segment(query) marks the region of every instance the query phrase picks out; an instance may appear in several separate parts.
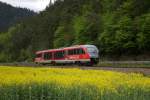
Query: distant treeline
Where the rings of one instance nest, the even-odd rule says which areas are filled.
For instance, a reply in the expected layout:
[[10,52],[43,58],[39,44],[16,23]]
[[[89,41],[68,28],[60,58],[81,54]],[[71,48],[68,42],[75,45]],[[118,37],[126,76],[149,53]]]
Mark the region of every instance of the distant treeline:
[[5,3],[2,3],[0,0],[0,32],[8,31],[6,30],[13,25],[14,25],[22,20],[27,17],[35,15],[35,13],[34,12],[29,10],[29,9],[22,8],[18,8],[12,7],[12,6]]
[[79,44],[93,44],[97,46],[100,50],[100,54],[104,56],[108,56],[112,57],[114,56],[118,58],[124,55],[130,56],[136,55],[134,56],[145,54],[147,55],[150,54],[150,0],[58,0],[53,4],[49,5],[46,10],[37,15],[24,20],[16,25],[12,27],[5,33],[0,33],[0,61],[3,62],[33,60],[35,51],[39,50],[62,47]]

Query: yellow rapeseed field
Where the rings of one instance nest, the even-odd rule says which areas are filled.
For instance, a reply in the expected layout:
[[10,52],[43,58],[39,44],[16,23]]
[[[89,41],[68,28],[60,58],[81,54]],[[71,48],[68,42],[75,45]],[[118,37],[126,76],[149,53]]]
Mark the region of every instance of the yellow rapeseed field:
[[149,100],[150,98],[150,79],[149,77],[145,77],[141,74],[133,74],[135,73],[128,74],[117,72],[108,71],[96,70],[85,70],[77,69],[45,68],[40,68],[18,67],[7,67],[1,66],[0,69],[0,100]]

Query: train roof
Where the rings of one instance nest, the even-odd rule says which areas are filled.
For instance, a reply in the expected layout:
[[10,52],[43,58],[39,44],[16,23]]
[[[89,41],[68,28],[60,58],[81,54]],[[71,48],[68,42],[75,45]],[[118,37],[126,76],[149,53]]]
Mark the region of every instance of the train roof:
[[97,47],[93,45],[74,45],[69,47],[64,47],[56,49],[51,49],[38,51],[35,53],[40,53],[53,51],[58,51],[64,49],[68,49],[77,48],[86,47],[84,48],[93,47]]

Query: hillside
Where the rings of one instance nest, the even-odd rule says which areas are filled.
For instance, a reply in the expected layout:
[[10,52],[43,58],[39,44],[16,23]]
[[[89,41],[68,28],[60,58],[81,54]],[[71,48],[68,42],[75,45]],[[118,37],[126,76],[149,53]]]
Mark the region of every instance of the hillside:
[[17,25],[9,30],[6,35],[1,35],[0,38],[2,38],[0,42],[1,47],[0,56],[0,61],[18,61],[33,60],[35,51],[40,50],[68,46],[78,44],[93,44],[97,46],[100,50],[101,56],[114,57],[118,59],[122,56],[126,56],[131,57],[129,56],[148,55],[149,58],[150,42],[150,0],[57,0],[54,4],[49,6],[46,10],[42,12],[38,15],[27,20],[22,21],[19,25]]
[[24,18],[29,16],[33,16],[35,13],[27,9],[17,8],[12,7],[12,6],[5,3],[0,2],[0,32],[5,31],[7,31],[8,28],[18,22]]

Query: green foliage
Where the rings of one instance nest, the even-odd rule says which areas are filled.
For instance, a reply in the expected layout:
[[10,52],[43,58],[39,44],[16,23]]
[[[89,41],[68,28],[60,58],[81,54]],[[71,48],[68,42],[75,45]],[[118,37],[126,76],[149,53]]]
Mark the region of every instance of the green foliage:
[[65,25],[67,26],[62,27],[64,26],[57,27],[59,28],[56,30],[55,36],[54,39],[55,37],[54,44],[55,49],[56,48],[66,46],[70,46],[73,42],[74,38],[73,31],[73,29],[69,27],[72,27],[70,26]]
[[121,4],[120,10],[122,14],[123,14],[130,15],[128,16],[135,18],[133,17],[140,16],[142,14],[148,13],[150,11],[150,7],[149,4],[150,6],[150,1],[148,0],[128,0],[124,2],[122,6]]
[[[82,41],[84,42],[86,39],[81,35],[84,35],[83,31],[84,33],[86,26],[86,21],[85,17],[81,16],[82,17],[78,17],[76,16],[73,21],[74,24],[73,28],[74,26],[75,32],[75,38],[76,36],[75,44],[79,44],[83,42]],[[84,39],[83,40],[83,38],[84,38]]]
[[27,17],[35,15],[35,13],[34,12],[29,10],[29,9],[18,8],[12,7],[12,6],[5,3],[2,3],[0,0],[0,32],[7,31],[9,27],[10,27],[15,24],[19,22],[23,19]]
[[29,59],[33,59],[35,52],[39,50],[55,48],[63,47],[72,45],[81,44],[93,44],[97,46],[100,50],[101,54],[105,56],[110,55],[110,56],[115,55],[119,56],[126,55],[136,55],[148,53],[150,49],[150,29],[149,31],[150,23],[150,0],[58,0],[53,4],[49,5],[45,11],[41,12],[37,15],[23,20],[19,24],[15,25],[13,30],[6,33],[0,33],[0,53],[3,59],[4,54],[9,54],[11,59],[10,61],[24,61]]
[[150,13],[146,14],[145,14],[139,17],[137,17],[136,21],[138,34],[137,35],[137,44],[140,44],[138,45],[139,49],[143,49],[143,51],[147,50],[148,52],[150,49],[150,44],[149,46],[150,42]]

